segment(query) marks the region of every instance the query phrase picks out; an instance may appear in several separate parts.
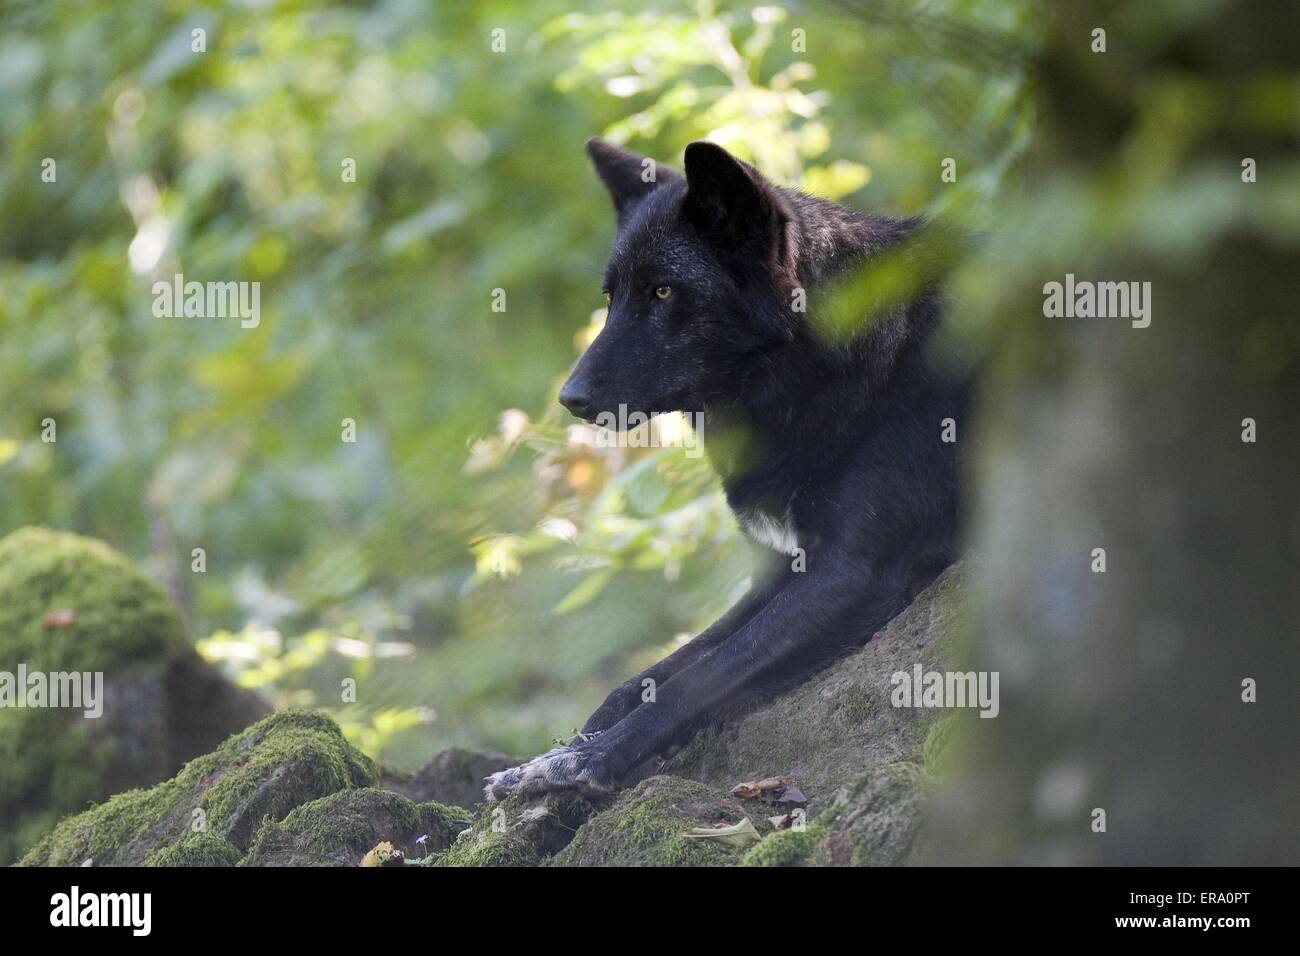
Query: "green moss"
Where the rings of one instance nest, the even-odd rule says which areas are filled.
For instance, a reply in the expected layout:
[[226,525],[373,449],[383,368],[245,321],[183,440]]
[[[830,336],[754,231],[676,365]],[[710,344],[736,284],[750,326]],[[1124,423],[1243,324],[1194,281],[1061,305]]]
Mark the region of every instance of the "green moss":
[[531,867],[540,865],[541,860],[534,847],[526,841],[517,837],[513,838],[507,834],[490,832],[482,835],[471,833],[457,841],[434,865],[450,867]]
[[[281,821],[268,820],[262,825],[245,861],[245,865],[356,865],[367,852],[380,842],[389,841],[410,859],[444,852],[468,822],[468,814],[460,809],[433,803],[418,804],[399,794],[374,787],[339,792],[296,808]],[[422,836],[426,838],[422,845],[414,842]]]
[[855,779],[847,789],[847,803],[851,806],[873,806],[886,805],[909,797],[918,786],[918,778],[921,768],[915,761],[899,760],[872,768]]
[[[143,576],[126,558],[97,540],[41,528],[25,528],[0,539],[0,670],[15,674],[20,663],[30,671],[71,671],[119,674],[127,667],[161,670],[186,644],[182,623],[161,588]],[[0,852],[0,864],[6,863],[64,814],[106,795],[104,781],[118,756],[111,741],[92,741],[80,712],[65,708],[0,708]],[[72,616],[58,627],[46,624],[48,613],[71,610]]]
[[865,843],[851,843],[849,851],[849,865],[857,867],[869,867],[878,865],[874,857]]
[[971,630],[969,604],[964,593],[965,575],[950,570],[938,579],[933,588],[932,606],[940,610],[942,623],[931,625],[932,640],[919,656],[924,668],[947,669],[962,658],[961,651]]
[[845,724],[852,728],[867,724],[870,719],[878,714],[880,709],[880,702],[871,688],[862,688],[858,693],[847,694],[840,698],[835,706],[836,711]]
[[373,786],[378,780],[374,763],[345,740],[336,723],[323,715],[300,711],[286,711],[269,717],[225,742],[215,751],[189,762],[176,777],[150,789],[127,792],[63,822],[22,859],[26,865],[79,865],[89,857],[97,864],[135,864],[169,846],[179,845],[192,833],[195,817],[203,817],[208,831],[246,850],[264,819],[281,820],[296,807],[338,791]]
[[748,851],[740,862],[745,866],[868,866],[906,864],[914,859],[915,848],[923,833],[922,816],[932,782],[921,766],[914,761],[900,760],[870,769],[851,782],[837,797],[836,801],[803,830],[784,830],[767,837]]
[[[373,761],[346,741],[335,722],[323,714],[303,711],[288,711],[275,714],[227,741],[220,749],[193,762],[180,775],[193,781],[224,769],[214,784],[205,791],[201,805],[218,825],[228,825],[243,813],[254,799],[265,794],[267,799],[258,801],[267,816],[278,820],[303,802],[304,792],[315,798],[346,788],[375,786],[379,774]],[[267,791],[266,782],[289,766],[301,776],[296,785]]]
[[[40,528],[25,528],[0,539],[0,653],[7,659],[48,670],[104,670],[130,662],[156,659],[159,653],[186,645],[182,624],[163,591],[135,568],[131,561],[102,542],[77,535]],[[43,622],[46,613],[61,610],[73,611],[76,619],[68,626],[50,630]]]
[[530,837],[523,815],[527,803],[520,793],[512,793],[503,802],[482,806],[475,816],[472,827],[459,835],[436,865],[454,867],[538,866],[541,860]]
[[897,865],[911,861],[923,827],[923,816],[933,783],[920,764],[910,760],[900,760],[873,768],[860,776],[847,787],[841,799],[817,820],[828,830],[824,844],[827,863],[835,865]]
[[825,825],[819,822],[813,822],[800,829],[788,829],[772,833],[749,849],[740,861],[740,866],[773,867],[782,867],[815,865],[819,856],[823,853],[822,842],[827,836],[828,831]]
[[957,721],[960,715],[953,713],[935,722],[929,729],[922,748],[922,764],[928,774],[937,777],[942,773],[947,765]]
[[[709,828],[719,823],[735,824],[746,814],[737,801],[703,784],[677,777],[651,777],[620,797],[613,807],[594,816],[578,830],[572,841],[554,860],[557,865],[717,866],[734,863],[743,855],[745,849],[717,839],[696,839],[685,834],[695,827]],[[771,829],[764,818],[754,821],[760,830]]]
[[166,815],[174,804],[181,789],[172,780],[151,789],[130,791],[113,797],[105,803],[64,821],[42,840],[21,860],[19,865],[44,865],[77,866],[90,861],[94,863],[113,859],[119,847],[135,839],[152,826],[154,821]]
[[240,850],[227,841],[207,833],[195,833],[178,844],[164,848],[146,859],[142,865],[152,867],[232,867],[238,864],[241,858]]

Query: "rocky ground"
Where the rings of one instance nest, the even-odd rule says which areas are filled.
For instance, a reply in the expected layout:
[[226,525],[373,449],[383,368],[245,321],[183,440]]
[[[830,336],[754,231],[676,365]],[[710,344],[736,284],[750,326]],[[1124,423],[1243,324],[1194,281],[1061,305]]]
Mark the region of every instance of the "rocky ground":
[[[127,790],[48,829],[21,858],[21,865],[347,865],[389,863],[449,866],[534,865],[879,865],[915,862],[925,851],[924,811],[950,722],[935,722],[935,711],[890,706],[891,673],[937,665],[949,655],[962,573],[952,568],[863,648],[803,685],[728,726],[702,735],[629,788],[596,804],[579,796],[512,797],[497,805],[481,804],[482,777],[519,761],[516,755],[445,751],[415,774],[380,767],[350,744],[327,716],[293,710],[268,716],[185,764],[173,777],[146,789]],[[129,585],[144,596],[159,635],[141,659],[156,660],[177,632],[164,601],[123,562]],[[51,542],[28,536],[21,544],[88,548],[116,567],[121,558],[84,539],[57,535]],[[15,843],[49,820],[28,815],[21,831],[7,834]],[[5,549],[14,536],[0,543],[0,586],[5,582]],[[737,784],[770,781],[733,794]],[[106,776],[86,792],[109,785]],[[49,608],[30,610],[39,621]]]
[[190,647],[180,618],[163,591],[134,567],[130,561],[97,540],[40,528],[25,528],[0,539],[0,671],[16,675],[21,664],[29,672],[103,672],[102,717],[83,720],[83,711],[7,704],[0,709],[0,865],[8,864],[65,815],[125,789],[153,784],[176,773],[186,761],[213,749],[229,736],[269,713],[270,708],[256,695],[231,685]]

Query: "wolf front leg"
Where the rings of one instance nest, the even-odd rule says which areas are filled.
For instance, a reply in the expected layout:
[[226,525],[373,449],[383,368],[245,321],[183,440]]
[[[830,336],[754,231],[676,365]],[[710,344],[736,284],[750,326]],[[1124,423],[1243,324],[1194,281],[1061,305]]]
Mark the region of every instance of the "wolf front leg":
[[641,703],[605,733],[568,747],[560,748],[490,778],[486,790],[490,799],[498,799],[515,788],[531,794],[574,788],[595,796],[613,791],[630,771],[683,740],[715,714],[734,705],[737,698],[761,695],[766,685],[780,686],[812,673],[849,648],[861,644],[908,603],[906,587],[882,588],[883,583],[839,572],[819,576],[797,575],[781,588],[736,631],[696,657],[657,688],[654,700]]
[[756,584],[728,611],[716,622],[669,656],[615,688],[581,728],[584,735],[603,733],[611,728],[645,701],[648,690],[653,689],[656,696],[658,686],[736,633],[769,603],[795,576],[788,569],[775,572],[766,580]]

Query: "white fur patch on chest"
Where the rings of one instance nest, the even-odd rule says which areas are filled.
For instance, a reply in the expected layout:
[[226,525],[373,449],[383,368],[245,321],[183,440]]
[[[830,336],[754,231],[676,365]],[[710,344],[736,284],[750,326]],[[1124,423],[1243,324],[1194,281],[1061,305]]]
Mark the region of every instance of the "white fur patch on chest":
[[755,509],[738,513],[738,519],[743,530],[759,543],[785,554],[794,555],[798,547],[797,533],[790,512],[779,518],[767,512]]

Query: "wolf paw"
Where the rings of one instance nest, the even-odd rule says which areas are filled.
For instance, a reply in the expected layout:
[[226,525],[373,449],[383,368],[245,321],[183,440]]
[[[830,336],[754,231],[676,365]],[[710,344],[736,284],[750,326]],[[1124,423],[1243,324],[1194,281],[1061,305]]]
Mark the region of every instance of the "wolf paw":
[[495,773],[486,778],[484,792],[489,803],[504,799],[510,792],[518,790],[529,796],[564,790],[574,790],[589,796],[602,796],[615,790],[615,783],[606,772],[602,761],[596,752],[577,746],[566,746],[551,750],[519,766]]

